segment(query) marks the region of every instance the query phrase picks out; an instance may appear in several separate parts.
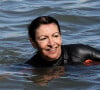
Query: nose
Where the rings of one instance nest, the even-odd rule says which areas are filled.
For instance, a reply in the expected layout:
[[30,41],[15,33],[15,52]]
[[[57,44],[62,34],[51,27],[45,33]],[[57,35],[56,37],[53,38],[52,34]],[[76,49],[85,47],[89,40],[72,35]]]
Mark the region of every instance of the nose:
[[48,45],[51,49],[55,44],[55,40],[54,42],[53,38],[49,38],[48,41]]

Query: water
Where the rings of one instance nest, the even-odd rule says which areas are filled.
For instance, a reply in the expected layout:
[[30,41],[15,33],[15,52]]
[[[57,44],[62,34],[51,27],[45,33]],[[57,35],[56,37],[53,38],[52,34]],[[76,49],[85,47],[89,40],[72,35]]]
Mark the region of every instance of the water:
[[43,69],[35,69],[31,67],[24,65],[19,65],[19,63],[23,63],[30,58],[35,51],[32,47],[28,39],[27,31],[27,27],[30,22],[35,18],[41,15],[50,15],[54,17],[58,20],[60,24],[63,37],[63,44],[67,44],[78,43],[88,44],[99,49],[100,49],[100,0],[46,0],[0,0],[0,90],[55,90],[57,87],[57,90],[67,90],[65,89],[72,90],[100,90],[100,65],[86,66],[72,66],[58,67]]

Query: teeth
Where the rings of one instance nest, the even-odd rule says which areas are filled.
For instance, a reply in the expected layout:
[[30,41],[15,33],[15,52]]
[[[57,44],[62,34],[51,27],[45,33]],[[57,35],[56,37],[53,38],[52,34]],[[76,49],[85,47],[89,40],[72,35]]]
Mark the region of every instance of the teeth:
[[53,48],[47,49],[47,51],[52,51],[56,50],[57,47]]
[[48,51],[52,51],[56,49],[48,49]]
[[56,50],[54,49],[50,49],[50,51]]

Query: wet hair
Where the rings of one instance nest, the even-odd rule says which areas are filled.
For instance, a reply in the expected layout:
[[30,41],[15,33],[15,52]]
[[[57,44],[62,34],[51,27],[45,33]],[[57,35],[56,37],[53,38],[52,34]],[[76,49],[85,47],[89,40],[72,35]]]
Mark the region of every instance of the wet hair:
[[41,16],[33,20],[29,26],[28,27],[28,32],[30,39],[31,37],[34,42],[35,42],[35,38],[36,40],[35,35],[36,35],[35,32],[36,34],[36,29],[40,27],[38,26],[45,24],[49,24],[53,23],[57,25],[58,27],[58,29],[61,35],[60,28],[59,24],[57,20],[50,16]]

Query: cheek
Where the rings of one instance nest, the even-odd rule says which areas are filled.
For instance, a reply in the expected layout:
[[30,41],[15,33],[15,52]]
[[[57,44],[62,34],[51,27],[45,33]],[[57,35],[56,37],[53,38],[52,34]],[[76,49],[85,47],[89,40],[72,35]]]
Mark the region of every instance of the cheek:
[[60,38],[60,42],[62,45],[62,38]]
[[38,42],[38,45],[37,45],[39,49],[44,49],[46,47],[47,43],[45,42]]
[[59,39],[55,41],[60,45],[62,44],[62,38],[59,38]]

